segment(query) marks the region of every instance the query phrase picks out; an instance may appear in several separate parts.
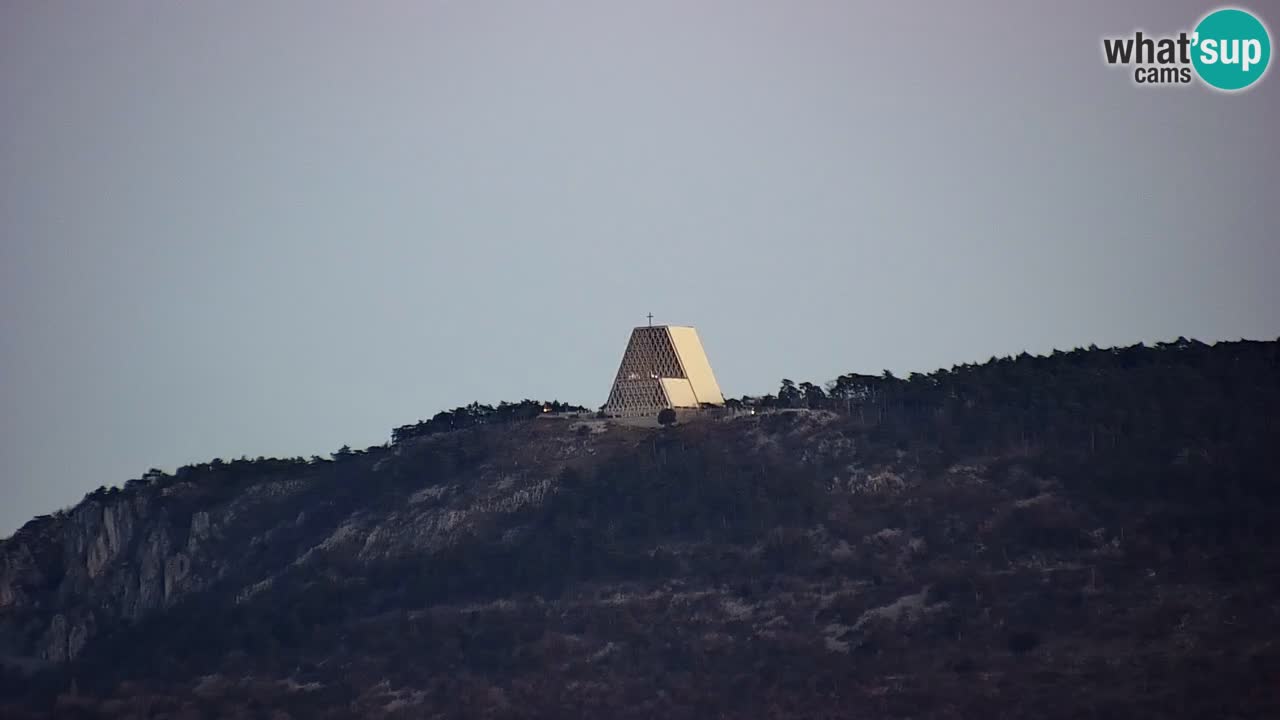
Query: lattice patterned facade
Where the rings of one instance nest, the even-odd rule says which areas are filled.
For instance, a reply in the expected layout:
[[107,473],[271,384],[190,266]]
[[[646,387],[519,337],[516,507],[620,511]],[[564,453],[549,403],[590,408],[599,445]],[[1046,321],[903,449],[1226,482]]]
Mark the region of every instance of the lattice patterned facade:
[[695,330],[689,327],[653,326],[634,328],[608,399],[603,409],[606,414],[627,417],[654,415],[665,408],[695,408],[704,405],[723,405],[724,401]]

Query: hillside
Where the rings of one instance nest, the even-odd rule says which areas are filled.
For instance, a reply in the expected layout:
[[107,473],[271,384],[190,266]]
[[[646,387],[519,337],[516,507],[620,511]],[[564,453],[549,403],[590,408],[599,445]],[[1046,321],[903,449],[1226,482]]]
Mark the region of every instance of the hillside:
[[285,718],[555,717],[676,718],[966,717],[1280,718],[1280,342],[1200,343],[1181,339],[1173,344],[1000,359],[912,377],[845,375],[825,387],[785,381],[776,396],[733,401],[741,414],[659,430],[623,427],[585,417],[536,418],[528,404],[462,408],[398,430],[388,445],[313,459],[216,461],[94,492],[71,510],[35,519],[0,545],[0,718]]

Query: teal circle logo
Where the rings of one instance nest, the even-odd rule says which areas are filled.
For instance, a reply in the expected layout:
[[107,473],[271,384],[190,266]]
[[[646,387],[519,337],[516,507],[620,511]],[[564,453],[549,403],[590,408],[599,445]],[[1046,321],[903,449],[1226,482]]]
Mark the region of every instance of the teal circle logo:
[[1203,18],[1195,28],[1193,39],[1193,64],[1201,79],[1210,86],[1225,91],[1241,90],[1253,84],[1265,73],[1270,57],[1270,38],[1266,28],[1255,16],[1243,10],[1228,8],[1214,11]]

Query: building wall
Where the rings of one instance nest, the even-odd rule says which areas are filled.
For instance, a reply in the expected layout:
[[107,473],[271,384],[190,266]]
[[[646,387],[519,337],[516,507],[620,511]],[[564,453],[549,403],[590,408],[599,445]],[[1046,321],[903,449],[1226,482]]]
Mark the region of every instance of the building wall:
[[698,399],[689,380],[681,378],[661,378],[661,383],[667,398],[668,406],[676,408],[697,408],[700,404]]
[[724,398],[719,387],[702,344],[695,328],[689,327],[672,326],[668,329],[685,373],[699,402],[720,405],[724,405]]

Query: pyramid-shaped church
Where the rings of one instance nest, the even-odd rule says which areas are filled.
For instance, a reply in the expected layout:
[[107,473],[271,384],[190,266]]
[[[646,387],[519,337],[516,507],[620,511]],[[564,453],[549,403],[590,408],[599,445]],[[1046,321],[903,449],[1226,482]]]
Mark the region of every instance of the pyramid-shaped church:
[[695,328],[685,326],[644,326],[634,328],[607,401],[602,409],[605,414],[617,417],[635,417],[655,415],[665,408],[690,409],[724,405],[724,399]]

